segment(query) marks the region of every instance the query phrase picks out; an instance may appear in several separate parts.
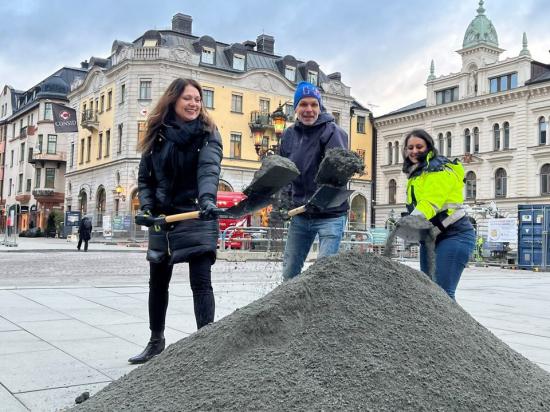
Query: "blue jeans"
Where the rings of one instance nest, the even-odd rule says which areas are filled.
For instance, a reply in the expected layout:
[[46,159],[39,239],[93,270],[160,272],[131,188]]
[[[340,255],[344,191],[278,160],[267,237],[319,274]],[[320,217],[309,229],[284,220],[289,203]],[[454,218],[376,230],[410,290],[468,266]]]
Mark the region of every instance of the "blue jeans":
[[293,217],[289,227],[287,240],[285,247],[283,262],[283,279],[288,280],[298,275],[301,271],[304,263],[316,236],[319,235],[319,250],[318,257],[333,255],[337,253],[341,242],[346,222],[346,215],[334,218],[311,218],[299,215]]
[[[455,292],[463,271],[474,249],[475,243],[475,234],[473,229],[471,230],[457,233],[440,241],[436,246],[435,252],[436,268],[435,267],[436,282],[454,301],[455,297]],[[425,245],[421,244],[420,249],[420,265],[421,269],[424,273],[428,273],[428,263],[426,249]]]

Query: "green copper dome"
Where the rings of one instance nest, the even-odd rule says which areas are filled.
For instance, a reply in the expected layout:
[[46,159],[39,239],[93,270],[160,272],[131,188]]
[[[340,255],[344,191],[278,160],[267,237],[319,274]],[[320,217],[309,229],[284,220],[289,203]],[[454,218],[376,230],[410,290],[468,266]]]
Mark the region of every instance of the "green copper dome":
[[465,33],[463,43],[463,48],[473,47],[479,44],[484,43],[493,46],[498,47],[498,38],[497,33],[491,21],[484,14],[485,10],[483,7],[484,0],[480,0],[478,9],[477,10],[478,14],[469,25]]

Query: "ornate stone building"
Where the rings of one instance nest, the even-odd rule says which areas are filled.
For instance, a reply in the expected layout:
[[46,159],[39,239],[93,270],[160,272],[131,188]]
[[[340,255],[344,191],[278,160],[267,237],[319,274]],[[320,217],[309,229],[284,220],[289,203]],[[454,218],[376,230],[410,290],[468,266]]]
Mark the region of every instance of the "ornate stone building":
[[548,203],[550,199],[550,149],[547,129],[550,118],[550,65],[533,60],[529,52],[526,33],[518,42],[518,55],[499,61],[499,56],[504,50],[500,48],[496,29],[485,14],[484,2],[480,1],[476,16],[466,30],[462,46],[457,52],[462,58],[462,66],[459,72],[437,77],[432,63],[426,85],[427,98],[375,119],[375,126],[377,130],[376,177],[377,184],[375,212],[377,225],[382,226],[390,215],[403,211],[406,198],[406,178],[402,171],[402,143],[407,133],[414,128],[424,128],[433,136],[439,152],[450,158],[459,158],[464,164],[466,172],[465,199],[474,211],[491,204],[496,205],[503,215],[516,216],[518,204]]
[[230,44],[221,43],[206,35],[199,37],[192,34],[192,17],[177,13],[172,20],[172,28],[168,30],[149,30],[133,42],[113,41],[111,56],[105,59],[91,58],[86,78],[73,84],[69,99],[81,118],[80,131],[68,137],[72,155],[68,162],[65,193],[67,209],[80,210],[92,215],[95,227],[102,225],[103,216],[124,216],[125,223],[132,222],[131,215],[138,209],[137,190],[137,177],[140,154],[137,150],[138,140],[144,136],[147,116],[171,81],[177,77],[194,78],[205,88],[204,103],[218,126],[223,139],[224,149],[220,190],[240,191],[249,183],[255,170],[259,167],[259,157],[278,145],[278,137],[274,130],[273,114],[280,106],[290,122],[294,120],[292,101],[295,85],[302,80],[309,80],[321,88],[326,108],[333,113],[339,123],[350,135],[350,147],[366,158],[367,174],[353,181],[352,186],[357,192],[352,202],[354,227],[365,228],[370,217],[372,133],[372,114],[353,99],[350,88],[342,82],[340,73],[325,74],[315,61],[301,61],[292,56],[276,56],[273,36],[262,34],[254,41]]

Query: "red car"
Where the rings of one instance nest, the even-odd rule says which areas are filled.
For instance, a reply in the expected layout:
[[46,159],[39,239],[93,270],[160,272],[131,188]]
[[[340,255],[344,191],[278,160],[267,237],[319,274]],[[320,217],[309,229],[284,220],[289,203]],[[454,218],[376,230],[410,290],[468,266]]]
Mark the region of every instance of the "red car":
[[[247,197],[241,192],[217,192],[217,207],[222,208],[228,208],[237,204]],[[226,232],[227,239],[225,241],[225,248],[238,249],[243,249],[243,238],[249,239],[251,237],[240,229],[233,229]],[[220,218],[219,221],[220,235],[219,244],[221,241],[221,237],[225,230],[227,228],[231,226],[239,226],[248,227],[251,223],[251,215],[247,215],[239,218]]]

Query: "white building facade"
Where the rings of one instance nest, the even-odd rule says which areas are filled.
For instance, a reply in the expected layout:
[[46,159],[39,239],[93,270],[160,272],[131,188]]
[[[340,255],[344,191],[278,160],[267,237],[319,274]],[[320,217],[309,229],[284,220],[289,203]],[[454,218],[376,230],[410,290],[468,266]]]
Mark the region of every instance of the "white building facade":
[[527,38],[524,33],[522,48],[517,57],[498,60],[503,50],[499,48],[497,32],[485,13],[481,0],[477,15],[466,30],[462,49],[457,51],[462,57],[462,67],[458,73],[435,77],[433,60],[426,85],[427,95],[425,99],[375,119],[375,126],[377,130],[375,219],[377,226],[383,226],[390,216],[398,217],[405,210],[406,192],[406,177],[402,171],[402,144],[407,133],[416,128],[423,128],[431,134],[440,153],[452,159],[457,158],[463,162],[466,174],[465,191],[466,203],[475,211],[492,204],[505,216],[515,217],[518,204],[550,204],[550,145],[547,128],[550,117],[550,65],[533,60],[528,49]]

